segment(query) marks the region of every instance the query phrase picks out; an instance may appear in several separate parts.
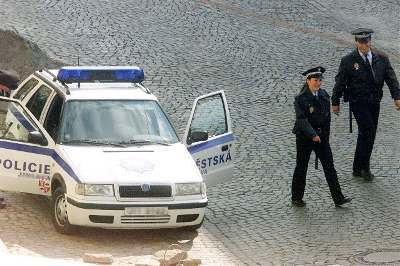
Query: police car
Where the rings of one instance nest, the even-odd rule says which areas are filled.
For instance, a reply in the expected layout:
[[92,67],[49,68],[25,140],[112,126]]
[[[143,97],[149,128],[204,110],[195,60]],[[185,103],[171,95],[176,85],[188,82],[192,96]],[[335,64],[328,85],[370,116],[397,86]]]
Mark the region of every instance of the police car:
[[170,228],[183,227],[194,230],[200,227],[204,219],[204,212],[207,205],[206,186],[230,180],[233,172],[234,152],[234,139],[227,102],[223,90],[201,96],[195,100],[184,135],[181,142],[156,97],[142,85],[144,70],[137,67],[104,67],[77,66],[62,68],[58,70],[39,70],[24,80],[10,98],[0,97],[0,190],[15,191],[49,196],[51,200],[52,218],[55,228],[62,233],[71,233],[76,225],[107,228]]

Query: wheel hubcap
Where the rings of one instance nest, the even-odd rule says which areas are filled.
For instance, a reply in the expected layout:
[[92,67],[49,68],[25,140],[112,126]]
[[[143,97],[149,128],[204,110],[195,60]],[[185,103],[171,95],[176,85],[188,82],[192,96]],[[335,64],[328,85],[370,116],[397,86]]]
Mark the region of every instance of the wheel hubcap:
[[65,225],[65,222],[66,224],[68,218],[67,213],[65,198],[64,196],[59,196],[61,197],[58,197],[56,204],[55,212],[57,221],[60,225]]

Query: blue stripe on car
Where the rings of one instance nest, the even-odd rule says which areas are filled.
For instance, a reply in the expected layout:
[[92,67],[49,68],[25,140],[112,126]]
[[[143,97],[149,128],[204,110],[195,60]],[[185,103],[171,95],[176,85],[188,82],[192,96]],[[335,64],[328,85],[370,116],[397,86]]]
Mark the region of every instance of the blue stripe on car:
[[192,154],[194,154],[204,150],[208,149],[212,147],[226,143],[234,140],[236,138],[232,135],[234,134],[227,134],[209,141],[193,145],[193,146],[188,147],[188,151]]
[[79,183],[81,183],[80,179],[78,177],[73,170],[61,157],[55,150],[47,148],[32,146],[24,144],[9,142],[4,141],[0,141],[0,148],[2,148],[12,150],[20,151],[48,156],[54,159],[61,168],[70,175],[73,179]]

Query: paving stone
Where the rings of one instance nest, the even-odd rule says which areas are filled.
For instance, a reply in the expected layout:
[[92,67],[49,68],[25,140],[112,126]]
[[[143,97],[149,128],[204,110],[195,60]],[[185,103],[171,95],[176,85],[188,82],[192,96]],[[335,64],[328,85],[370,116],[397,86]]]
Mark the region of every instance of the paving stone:
[[111,254],[95,254],[85,253],[83,257],[83,261],[89,263],[108,264],[112,264],[113,260],[113,258]]

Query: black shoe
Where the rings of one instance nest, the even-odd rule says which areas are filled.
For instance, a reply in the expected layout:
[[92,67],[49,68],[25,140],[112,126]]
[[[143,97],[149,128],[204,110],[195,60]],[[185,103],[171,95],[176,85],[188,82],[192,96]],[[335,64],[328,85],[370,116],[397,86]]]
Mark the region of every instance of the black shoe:
[[363,177],[366,181],[370,181],[374,179],[375,176],[369,171],[371,170],[365,171],[367,170],[361,170],[361,177]]
[[303,207],[307,204],[302,200],[292,200],[292,204],[297,207]]
[[353,171],[353,177],[359,178],[363,178],[364,180],[369,181],[373,180],[375,176],[368,170],[369,171],[365,170],[362,170],[358,171]]
[[335,202],[335,204],[338,208],[339,207],[343,205],[352,201],[352,198],[350,198],[344,197],[344,198],[337,202]]
[[362,171],[353,171],[353,177],[360,178],[362,177],[361,172]]

